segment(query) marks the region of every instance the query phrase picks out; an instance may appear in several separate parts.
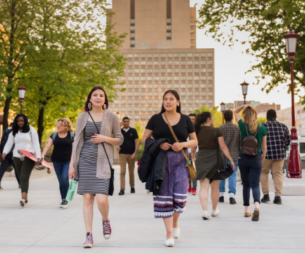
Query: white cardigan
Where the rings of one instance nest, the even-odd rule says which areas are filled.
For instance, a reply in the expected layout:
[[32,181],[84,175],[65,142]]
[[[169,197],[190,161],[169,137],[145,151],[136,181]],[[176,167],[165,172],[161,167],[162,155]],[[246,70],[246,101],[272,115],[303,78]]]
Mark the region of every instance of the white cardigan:
[[32,127],[30,125],[30,131],[26,133],[25,133],[18,131],[18,134],[17,132],[14,138],[13,133],[13,132],[10,133],[7,141],[4,148],[3,153],[8,154],[11,150],[14,144],[15,144],[15,146],[13,152],[13,157],[15,157],[20,158],[20,154],[18,152],[19,149],[28,151],[34,153],[35,153],[37,158],[41,158],[41,153],[38,135],[37,131]]

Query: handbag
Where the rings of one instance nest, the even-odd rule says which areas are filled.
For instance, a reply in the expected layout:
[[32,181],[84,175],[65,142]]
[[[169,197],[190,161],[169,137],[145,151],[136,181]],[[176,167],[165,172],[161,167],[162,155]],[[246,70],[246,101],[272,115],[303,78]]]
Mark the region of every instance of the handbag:
[[[109,193],[107,193],[111,196],[113,195],[114,189],[114,170],[111,165],[108,155],[105,148],[105,147],[103,142],[102,145],[104,149],[108,162],[110,167],[111,175],[109,186]],[[92,120],[97,130],[98,134],[100,134],[100,133],[94,120],[89,111],[88,112],[88,113]]]
[[[196,173],[196,169],[194,165],[193,164],[192,160],[189,159],[185,153],[183,149],[181,151],[183,155],[186,160],[186,166],[188,169],[189,176],[189,180],[191,180],[195,179],[197,175]],[[172,127],[169,122],[166,116],[166,114],[164,114],[164,116],[171,132],[175,140],[179,143],[179,141],[172,128]]]
[[230,163],[227,162],[227,157],[226,160],[226,167],[221,166],[220,168],[219,165],[219,146],[217,141],[217,137],[216,128],[214,128],[215,134],[216,149],[217,159],[218,172],[217,176],[215,180],[224,180],[231,176],[233,173],[234,172],[232,167]]

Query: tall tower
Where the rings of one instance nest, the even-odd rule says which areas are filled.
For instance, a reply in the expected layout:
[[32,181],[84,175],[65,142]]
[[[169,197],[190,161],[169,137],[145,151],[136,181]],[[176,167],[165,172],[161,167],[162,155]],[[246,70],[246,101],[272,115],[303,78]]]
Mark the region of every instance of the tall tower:
[[141,121],[144,126],[151,116],[160,111],[163,93],[169,89],[176,89],[180,95],[183,114],[188,114],[203,105],[210,107],[214,106],[214,49],[196,49],[196,7],[189,7],[189,0],[112,0],[112,9],[114,14],[109,22],[115,24],[115,29],[119,34],[126,33],[126,37],[120,52],[125,55],[127,62],[124,77],[120,80],[126,82],[126,91],[118,93],[118,97],[111,107],[122,116],[128,115],[133,123]]

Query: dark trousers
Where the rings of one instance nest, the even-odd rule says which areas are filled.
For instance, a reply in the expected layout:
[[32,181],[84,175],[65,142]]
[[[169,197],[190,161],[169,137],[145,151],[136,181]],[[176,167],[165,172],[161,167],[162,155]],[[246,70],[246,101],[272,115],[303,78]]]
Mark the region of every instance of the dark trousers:
[[6,157],[4,161],[3,159],[1,163],[0,174],[0,183],[2,179],[4,174],[8,167],[10,163],[12,164],[15,171],[15,176],[19,186],[20,184],[20,183],[18,175],[16,171],[16,169],[13,161],[12,156],[12,155],[10,154],[6,155]]
[[16,169],[16,171],[20,180],[21,192],[25,192],[28,193],[29,185],[29,179],[32,171],[35,165],[35,162],[25,156],[24,161],[21,161],[20,158],[14,157],[13,159]]
[[252,189],[252,193],[254,201],[255,202],[260,202],[260,177],[262,170],[261,153],[257,153],[257,155],[255,156],[251,156],[245,155],[240,152],[239,157],[238,163],[240,171],[242,181],[243,185],[243,196],[244,206],[249,206],[250,204],[250,188]]
[[57,162],[53,161],[54,168],[59,182],[59,187],[62,200],[65,200],[69,187],[69,179],[68,174],[70,161],[64,162]]

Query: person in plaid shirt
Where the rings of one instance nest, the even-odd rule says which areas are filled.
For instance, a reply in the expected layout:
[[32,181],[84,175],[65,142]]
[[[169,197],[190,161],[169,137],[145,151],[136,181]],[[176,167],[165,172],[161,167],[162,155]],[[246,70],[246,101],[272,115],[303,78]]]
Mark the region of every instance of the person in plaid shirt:
[[[223,134],[224,140],[229,150],[233,160],[236,166],[236,170],[233,173],[228,179],[229,190],[230,200],[230,204],[236,204],[235,198],[236,190],[236,173],[238,169],[238,157],[241,144],[241,136],[240,132],[239,127],[232,123],[233,116],[233,112],[230,110],[226,110],[224,113],[224,119],[227,122],[219,127]],[[221,179],[219,187],[220,195],[219,202],[224,202],[225,185],[226,181]],[[224,160],[224,166],[226,167],[227,160],[223,153],[221,151],[223,162]]]
[[285,158],[286,158],[286,150],[290,143],[290,138],[289,131],[286,125],[276,121],[276,111],[271,109],[267,113],[267,122],[262,124],[266,127],[268,132],[267,141],[267,151],[266,158],[262,166],[261,181],[262,191],[264,195],[260,202],[266,203],[270,201],[269,192],[269,172],[271,167],[271,169],[274,181],[275,194],[274,203],[277,204],[282,204],[281,195],[283,184],[283,177],[282,170]]

